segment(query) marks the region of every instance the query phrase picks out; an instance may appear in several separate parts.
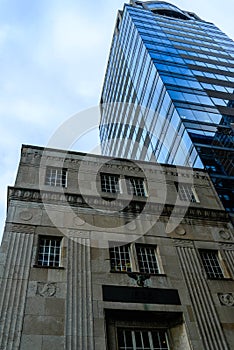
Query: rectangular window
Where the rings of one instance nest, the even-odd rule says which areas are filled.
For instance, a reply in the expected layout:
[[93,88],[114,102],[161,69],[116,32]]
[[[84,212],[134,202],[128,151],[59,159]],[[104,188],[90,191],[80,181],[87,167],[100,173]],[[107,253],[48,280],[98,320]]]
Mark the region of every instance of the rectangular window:
[[124,245],[122,246],[118,246],[110,248],[110,255],[111,267],[111,271],[130,272],[132,271],[130,256],[130,249],[129,245]]
[[46,168],[45,185],[60,187],[66,187],[67,185],[67,169],[61,168],[52,167],[48,167]]
[[40,237],[39,240],[38,261],[38,266],[58,267],[60,266],[60,264],[61,242],[62,238],[56,237]]
[[139,269],[139,272],[145,273],[158,274],[159,272],[159,270],[156,255],[155,247],[139,245],[136,245],[137,260]]
[[142,178],[128,177],[130,178],[126,178],[128,194],[129,193],[137,196],[146,197],[146,193],[144,179]]
[[215,279],[220,279],[224,278],[224,274],[222,269],[220,263],[217,251],[209,250],[202,250],[204,251],[200,251],[200,253],[204,268],[206,272],[208,278]]
[[160,274],[157,258],[156,251],[156,247],[151,245],[132,244],[128,245],[116,246],[109,249],[110,253],[111,271],[128,272],[134,271],[135,272],[153,274]]
[[101,188],[102,192],[114,193],[118,193],[120,192],[119,185],[119,177],[118,175],[108,174],[101,174]]
[[123,329],[117,329],[118,345],[118,349],[121,350],[156,350],[154,349],[161,350],[169,350],[169,346],[166,331],[161,329],[155,329],[151,330],[143,329],[136,329],[127,328]]
[[180,200],[184,201],[197,202],[198,202],[198,198],[197,197],[194,189],[192,185],[190,184],[185,184],[177,183],[176,185],[178,193]]

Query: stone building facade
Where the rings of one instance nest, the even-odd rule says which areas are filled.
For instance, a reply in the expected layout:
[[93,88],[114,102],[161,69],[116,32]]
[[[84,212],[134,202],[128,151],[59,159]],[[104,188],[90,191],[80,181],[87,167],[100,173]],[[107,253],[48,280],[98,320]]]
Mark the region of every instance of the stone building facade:
[[126,160],[31,146],[23,146],[15,186],[8,189],[8,212],[3,240],[1,246],[0,349],[41,350],[168,349],[221,350],[234,348],[233,332],[234,328],[234,272],[233,231],[228,218],[206,172],[202,170]]

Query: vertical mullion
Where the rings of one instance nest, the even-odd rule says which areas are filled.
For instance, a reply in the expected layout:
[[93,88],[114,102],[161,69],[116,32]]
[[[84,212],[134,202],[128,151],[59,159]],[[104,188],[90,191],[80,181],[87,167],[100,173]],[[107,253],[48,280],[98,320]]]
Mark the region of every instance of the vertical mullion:
[[152,332],[150,331],[148,331],[148,336],[150,345],[150,349],[153,350],[154,350],[154,346],[152,336]]
[[49,246],[48,253],[48,259],[47,266],[51,265],[50,264],[50,260],[51,246],[51,240],[49,240],[49,243],[48,248]]
[[149,255],[151,250],[149,247],[149,253],[148,255],[147,248],[146,247],[144,248],[145,252],[145,257],[146,263],[148,270],[149,273],[152,272],[150,268],[149,261]]
[[43,244],[42,247],[42,253],[41,251],[42,257],[42,263],[40,264],[44,265],[45,263],[45,253],[46,245],[46,241],[44,240],[45,241],[41,244]]
[[136,350],[136,345],[135,332],[133,329],[131,332],[132,337],[133,349],[134,350]]

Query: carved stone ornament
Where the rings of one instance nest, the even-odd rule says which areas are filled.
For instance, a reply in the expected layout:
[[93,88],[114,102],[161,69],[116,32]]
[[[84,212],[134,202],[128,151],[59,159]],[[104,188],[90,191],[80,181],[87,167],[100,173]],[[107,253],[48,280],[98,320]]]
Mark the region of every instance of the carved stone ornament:
[[143,274],[131,272],[129,272],[128,275],[129,277],[134,279],[135,280],[136,280],[138,286],[142,287],[146,287],[145,282],[146,280],[150,278],[150,274]]
[[36,294],[38,294],[43,297],[51,297],[55,295],[56,293],[56,283],[41,282],[37,282],[37,289]]
[[77,226],[81,226],[85,224],[85,221],[82,219],[78,217],[75,217],[73,220],[74,224]]
[[29,211],[29,210],[25,210],[19,213],[19,218],[24,221],[28,221],[32,219],[33,216],[32,212]]
[[232,294],[233,293],[225,293],[221,294],[222,293],[218,294],[219,298],[221,304],[227,306],[234,306],[234,298]]
[[175,231],[176,234],[182,236],[186,234],[186,231],[182,226],[178,226]]
[[136,230],[136,226],[135,222],[131,222],[127,224],[126,225],[127,229],[131,231],[132,231]]
[[231,236],[231,235],[228,231],[220,230],[219,233],[220,237],[225,240],[230,240]]

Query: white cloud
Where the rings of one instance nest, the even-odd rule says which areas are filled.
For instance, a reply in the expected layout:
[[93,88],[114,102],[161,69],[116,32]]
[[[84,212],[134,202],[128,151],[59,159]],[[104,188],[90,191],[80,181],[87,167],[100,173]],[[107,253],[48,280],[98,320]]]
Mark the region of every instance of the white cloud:
[[56,109],[52,105],[48,105],[44,100],[28,98],[29,99],[19,97],[14,100],[14,104],[9,104],[7,100],[0,100],[0,114],[3,115],[17,116],[18,121],[24,122],[26,126],[28,123],[33,124],[37,127],[43,126],[47,123],[49,118],[54,118],[56,115]]

